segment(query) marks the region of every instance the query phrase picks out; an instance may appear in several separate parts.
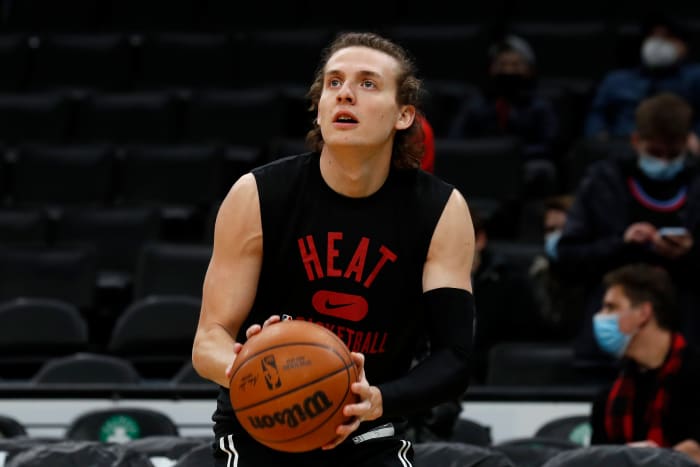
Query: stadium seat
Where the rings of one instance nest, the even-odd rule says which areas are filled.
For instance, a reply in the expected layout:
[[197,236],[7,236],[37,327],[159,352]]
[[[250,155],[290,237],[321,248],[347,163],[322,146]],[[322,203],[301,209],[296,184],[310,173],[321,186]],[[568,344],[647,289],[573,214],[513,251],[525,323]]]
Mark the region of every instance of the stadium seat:
[[113,31],[123,31],[135,34],[166,31],[191,31],[195,26],[199,1],[195,0],[150,0],[146,2],[139,0],[100,0],[105,9],[105,15],[104,28]]
[[210,463],[213,467],[213,458],[211,455],[211,441],[197,438],[169,435],[155,435],[144,438],[140,438],[128,441],[122,445],[128,450],[142,453],[148,456],[156,467],[163,465],[171,467],[180,459],[194,449],[205,446],[209,449],[209,464],[205,463],[198,464],[198,467],[207,467]]
[[86,245],[96,250],[98,274],[97,283],[98,288],[128,289],[132,286],[136,266],[141,249],[146,243],[157,241],[159,233],[159,221],[158,212],[152,207],[104,207],[67,209],[54,223],[54,242],[58,245]]
[[530,342],[502,342],[494,345],[489,352],[488,368],[486,378],[486,384],[492,385],[519,386],[543,386],[576,384],[575,373],[573,365],[574,359],[573,350],[570,345],[552,343]]
[[69,422],[65,435],[66,439],[73,440],[98,441],[117,444],[122,444],[135,439],[161,435],[172,436],[179,436],[179,430],[174,421],[167,415],[155,409],[131,407],[119,407],[117,408],[93,409],[80,414]]
[[433,80],[426,80],[424,83],[425,94],[423,106],[426,117],[433,129],[435,137],[439,139],[447,137],[451,124],[462,104],[470,98],[476,91],[476,87],[464,82],[455,81]]
[[0,243],[6,245],[25,245],[46,246],[48,241],[48,217],[46,211],[40,208],[13,208],[9,209],[0,209]]
[[179,113],[175,96],[166,91],[144,92],[94,93],[81,100],[78,107],[74,140],[81,143],[92,142],[126,144],[149,143],[167,143],[176,141],[179,129]]
[[624,445],[597,445],[595,446],[581,447],[577,449],[566,450],[549,459],[542,467],[587,467],[591,466],[602,467],[697,467],[697,465],[687,454],[670,449],[663,449],[652,447],[632,447]]
[[565,188],[569,191],[574,191],[585,175],[589,167],[596,161],[615,158],[635,157],[635,153],[633,148],[627,139],[613,139],[604,141],[595,139],[580,138],[573,142],[569,152],[565,156],[562,162],[565,181]]
[[12,203],[19,207],[39,207],[48,208],[59,215],[63,208],[74,206],[102,206],[108,204],[114,196],[114,151],[110,145],[73,145],[27,144],[19,147],[16,152],[16,157],[11,173],[12,186],[10,195]]
[[117,196],[119,205],[132,206],[149,206],[159,210],[159,214],[163,220],[176,219],[186,222],[191,221],[204,213],[211,203],[218,199],[222,191],[223,177],[222,173],[223,157],[221,148],[215,145],[181,145],[134,145],[126,147],[119,165],[120,181]]
[[58,467],[91,466],[132,467],[153,467],[153,465],[145,454],[128,450],[122,445],[115,443],[105,443],[97,441],[84,441],[60,440],[55,442],[39,444],[24,450],[15,455],[8,467],[43,467],[47,466]]
[[137,384],[142,383],[142,378],[129,361],[112,356],[92,353],[77,353],[68,356],[53,358],[44,363],[31,380],[32,385],[58,385],[62,384],[73,385],[98,384],[110,385],[119,384]]
[[126,35],[122,34],[50,34],[38,38],[37,45],[33,51],[32,71],[28,81],[29,88],[36,91],[53,90],[76,90],[125,91],[129,89],[133,81],[134,59],[133,51]]
[[198,298],[182,296],[151,296],[134,302],[117,318],[107,345],[107,351],[111,354],[131,361],[143,377],[161,377],[170,378],[182,367],[183,363],[191,358],[192,346],[199,316],[201,303]]
[[16,34],[4,34],[0,35],[0,63],[3,63],[3,71],[0,75],[0,93],[13,93],[25,90],[29,73],[30,56],[29,52],[28,39],[24,33],[18,33]]
[[0,367],[4,378],[13,379],[29,379],[45,361],[60,355],[67,355],[88,349],[88,325],[75,306],[62,301],[30,298],[21,298],[0,303]]
[[138,49],[138,72],[136,80],[136,88],[150,90],[168,88],[179,89],[202,88],[222,88],[231,87],[234,82],[234,68],[237,64],[228,35],[221,33],[152,33],[143,35],[143,40]]
[[592,431],[590,419],[590,414],[564,416],[555,418],[541,425],[535,432],[534,436],[538,437],[560,439],[573,442],[579,445],[584,446],[590,445],[591,431]]
[[[300,85],[306,89],[313,82],[315,70],[321,57],[322,48],[332,39],[332,32],[329,28],[317,27],[273,28],[257,27],[237,37],[235,45],[237,53],[236,59],[238,71],[235,83],[237,87],[265,87],[282,86],[291,84]],[[249,70],[256,70],[252,74]]]
[[193,448],[189,451],[180,457],[176,463],[171,466],[173,467],[206,467],[213,466],[213,452],[211,444],[207,443]]
[[[580,445],[566,440],[531,437],[511,439],[497,443],[491,448],[495,451],[504,454],[515,466],[522,467],[541,467],[548,461],[563,451],[567,451],[577,449]],[[598,464],[589,464],[591,466],[598,466]]]
[[[527,41],[535,52],[537,60],[537,73],[540,78],[572,78],[598,80],[608,71],[614,68],[615,49],[614,44],[614,35],[605,22],[601,21],[574,21],[553,22],[539,21],[517,21],[510,25],[511,32],[521,37]],[[587,56],[595,52],[595,60],[582,60],[581,57]]]
[[152,243],[144,246],[137,265],[134,287],[134,299],[144,298],[150,295],[183,295],[197,298],[201,298],[203,281],[210,259],[212,249],[211,245],[197,244],[163,243]]
[[522,178],[522,172],[521,145],[517,140],[505,138],[490,138],[455,140],[439,139],[435,140],[435,174],[453,184],[469,199],[473,197],[494,199],[505,201],[518,198],[521,192]]
[[81,311],[90,311],[95,305],[95,287],[97,275],[97,262],[94,250],[82,247],[8,247],[0,248],[0,300],[10,300],[21,297],[34,298],[42,298],[62,300],[80,308]]
[[[7,438],[24,437],[28,435],[27,431],[24,425],[18,420],[13,417],[6,415],[0,415],[0,438]],[[0,452],[3,450],[0,448]]]
[[[468,85],[479,81],[487,67],[488,32],[486,28],[478,23],[464,24],[413,24],[395,25],[385,28],[383,32],[389,37],[405,47],[414,57],[420,76],[427,80],[453,81]],[[446,55],[453,58],[449,60],[445,60]]]
[[264,147],[272,140],[282,137],[284,133],[284,116],[282,100],[278,89],[268,88],[243,88],[223,90],[207,90],[193,93],[185,111],[184,140],[193,143],[223,143]]
[[415,463],[416,467],[430,467],[434,466],[455,467],[516,467],[506,456],[499,452],[486,447],[457,442],[436,441],[432,442],[416,443],[413,447],[415,455]]
[[104,15],[103,9],[105,2],[101,0],[72,0],[66,3],[49,0],[14,0],[7,3],[6,17],[5,24],[10,31],[19,31],[37,34],[53,32],[87,32],[99,30],[103,23]]
[[28,142],[40,142],[63,143],[68,141],[73,117],[73,107],[67,95],[59,92],[41,92],[35,93],[0,94],[0,141],[8,145],[15,145]]

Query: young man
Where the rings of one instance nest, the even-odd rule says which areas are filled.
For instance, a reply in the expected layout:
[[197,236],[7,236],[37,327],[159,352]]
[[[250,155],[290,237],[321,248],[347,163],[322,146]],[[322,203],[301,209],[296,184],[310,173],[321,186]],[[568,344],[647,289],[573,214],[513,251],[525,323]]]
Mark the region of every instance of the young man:
[[[372,33],[348,33],[338,36],[326,51],[309,93],[317,119],[306,140],[313,152],[277,160],[239,178],[224,201],[217,216],[213,253],[204,283],[202,310],[193,348],[193,364],[200,375],[222,385],[215,414],[216,465],[225,466],[409,466],[413,455],[411,444],[396,437],[397,424],[409,411],[419,411],[462,395],[467,388],[474,313],[470,276],[475,237],[467,203],[457,190],[419,168],[422,151],[417,105],[421,85],[404,50],[388,40]],[[337,427],[337,438],[319,450],[303,453],[286,453],[263,447],[243,431],[232,411],[228,395],[229,369],[246,338],[279,321],[282,314],[318,323],[336,332],[348,344],[359,371],[361,380],[351,385],[360,402],[343,407],[352,422]],[[411,369],[414,351],[426,332],[431,344],[430,356]]]
[[661,268],[642,263],[625,266],[609,273],[604,277],[605,293],[602,310],[594,316],[594,331],[597,342],[603,350],[618,358],[623,358],[623,368],[619,376],[594,404],[592,412],[593,444],[628,444],[634,446],[656,446],[673,449],[686,453],[696,462],[700,462],[700,407],[697,403],[697,395],[700,390],[700,355],[696,347],[688,343],[676,329],[678,319],[675,304],[674,288],[669,275]]
[[556,246],[559,271],[569,279],[583,285],[586,290],[585,319],[575,343],[577,355],[598,360],[602,357],[593,340],[590,317],[597,311],[603,294],[600,279],[606,272],[626,264],[644,262],[664,267],[670,274],[678,290],[681,314],[681,329],[690,341],[700,342],[700,322],[697,311],[700,301],[696,279],[700,269],[700,249],[697,244],[700,233],[700,171],[698,159],[689,155],[687,145],[693,110],[685,100],[675,94],[661,93],[642,101],[636,111],[636,129],[630,141],[635,153],[630,156],[612,157],[593,163],[579,184],[560,239]]

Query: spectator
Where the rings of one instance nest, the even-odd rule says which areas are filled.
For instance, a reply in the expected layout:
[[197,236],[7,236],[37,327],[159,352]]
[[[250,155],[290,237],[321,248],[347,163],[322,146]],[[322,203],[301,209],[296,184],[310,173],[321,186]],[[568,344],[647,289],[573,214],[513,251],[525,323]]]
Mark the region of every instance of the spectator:
[[532,281],[528,276],[526,269],[515,265],[490,245],[484,220],[478,212],[472,212],[475,234],[475,251],[472,274],[475,293],[478,289],[477,310],[477,322],[474,349],[474,368],[473,377],[476,382],[485,382],[489,349],[498,342],[509,341],[543,339],[547,337],[541,324]]
[[431,125],[425,116],[421,115],[419,117],[423,134],[424,150],[424,155],[421,161],[421,169],[422,169],[430,173],[434,173],[435,156],[435,142],[434,131]]
[[[700,270],[700,252],[697,240],[700,234],[700,176],[697,158],[687,156],[687,138],[690,131],[692,110],[684,99],[669,93],[663,93],[644,100],[636,110],[636,129],[632,137],[633,155],[602,160],[593,164],[580,183],[557,248],[560,269],[573,279],[586,285],[586,316],[590,318],[597,308],[603,293],[599,280],[606,272],[629,263],[642,262],[658,265],[668,270],[679,289],[684,330],[689,339],[696,341],[700,338],[697,277]],[[580,357],[601,357],[593,339],[590,320],[585,318],[575,346]],[[686,228],[686,232],[676,237],[666,237],[661,229],[668,226]]]
[[[688,61],[688,44],[685,32],[677,23],[661,15],[654,15],[643,27],[643,39],[640,51],[640,64],[634,67],[613,70],[604,76],[595,93],[591,107],[585,121],[584,137],[605,139],[616,138],[628,139],[633,133],[635,126],[635,110],[644,99],[661,92],[671,92],[684,98],[696,109],[700,109],[700,64]],[[694,137],[700,127],[700,120],[695,117],[692,151],[696,152],[697,145]]]
[[622,370],[611,386],[601,393],[592,406],[592,444],[624,444],[635,446],[670,448],[685,453],[696,462],[700,462],[700,407],[697,403],[697,396],[700,392],[700,353],[697,347],[687,343],[682,334],[677,331],[677,313],[674,290],[670,276],[661,268],[642,263],[627,265],[608,273],[604,278],[605,293],[601,311],[594,316],[595,337],[601,348],[622,360]]
[[544,253],[535,257],[529,272],[533,280],[536,294],[538,298],[538,305],[542,318],[551,330],[552,334],[563,340],[572,338],[580,325],[583,309],[583,288],[578,284],[568,280],[559,273],[556,248],[568,216],[568,212],[573,202],[573,196],[569,194],[550,196],[543,201],[544,207],[543,223],[544,237]]
[[488,48],[489,64],[487,81],[482,92],[478,92],[463,102],[448,131],[447,138],[479,138],[509,136],[518,138],[522,142],[525,166],[524,181],[526,192],[551,193],[557,189],[557,180],[554,147],[558,134],[558,118],[552,103],[537,92],[535,55],[528,43],[520,37],[508,35]]

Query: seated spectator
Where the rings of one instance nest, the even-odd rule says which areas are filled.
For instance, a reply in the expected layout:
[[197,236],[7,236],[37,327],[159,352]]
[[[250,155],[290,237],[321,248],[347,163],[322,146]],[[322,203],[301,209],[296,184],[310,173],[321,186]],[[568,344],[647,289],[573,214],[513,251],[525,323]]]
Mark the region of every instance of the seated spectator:
[[434,174],[435,152],[435,141],[433,128],[425,116],[419,116],[423,133],[424,151],[424,155],[421,161],[421,169]]
[[697,152],[697,141],[694,136],[700,128],[700,64],[688,61],[688,52],[689,46],[686,33],[678,23],[660,15],[653,15],[643,27],[643,39],[640,52],[640,64],[634,67],[613,70],[604,76],[595,93],[592,104],[584,124],[584,137],[608,139],[614,138],[629,139],[635,128],[635,110],[643,100],[660,92],[671,92],[684,98],[698,112],[694,119],[691,151]]
[[484,382],[487,368],[488,352],[494,344],[505,341],[536,340],[547,337],[540,320],[533,284],[524,268],[518,268],[505,257],[490,247],[485,223],[479,212],[472,212],[475,232],[475,255],[472,271],[472,280],[475,293],[475,301],[477,308],[477,322],[474,347],[474,370],[473,374],[475,382]]
[[523,145],[525,168],[524,181],[526,192],[549,193],[556,191],[557,186],[554,147],[559,132],[557,115],[552,102],[537,93],[535,55],[528,43],[520,37],[508,35],[489,48],[489,64],[487,81],[482,92],[478,92],[464,102],[458,111],[448,131],[447,138],[479,138],[505,136],[517,137]]
[[573,196],[569,194],[550,196],[543,201],[544,205],[543,225],[544,233],[544,254],[536,257],[533,262],[529,272],[533,280],[538,300],[538,305],[543,320],[558,339],[567,340],[573,337],[580,326],[583,310],[583,289],[580,284],[567,280],[558,271],[558,258],[556,248],[565,224],[569,210],[573,202]]
[[[682,316],[682,329],[690,340],[700,341],[700,298],[696,281],[700,273],[700,249],[696,240],[700,235],[700,175],[697,158],[687,156],[687,141],[691,126],[692,109],[684,99],[668,92],[643,100],[636,112],[636,128],[632,138],[633,154],[628,157],[616,157],[599,161],[591,166],[579,185],[561,237],[556,248],[559,269],[572,279],[587,286],[585,318],[574,347],[581,358],[603,357],[593,340],[590,317],[598,308],[603,292],[599,280],[606,272],[626,264],[643,262],[660,266],[669,271],[679,291]],[[671,236],[664,235],[664,227],[684,228],[683,234]]]
[[700,464],[700,406],[697,402],[697,396],[700,392],[700,349],[686,342],[682,334],[677,331],[678,318],[673,284],[669,275],[662,268],[641,263],[627,265],[608,273],[604,278],[605,293],[600,311],[594,317],[594,330],[597,343],[605,351],[622,360],[622,369],[613,384],[602,393],[592,405],[592,444],[624,444],[635,446],[670,448],[684,453]]

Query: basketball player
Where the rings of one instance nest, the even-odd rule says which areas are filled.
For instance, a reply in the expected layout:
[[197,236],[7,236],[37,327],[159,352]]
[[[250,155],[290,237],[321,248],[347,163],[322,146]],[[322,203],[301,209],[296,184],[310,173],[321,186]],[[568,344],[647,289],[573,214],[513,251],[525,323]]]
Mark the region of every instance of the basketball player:
[[[256,169],[236,181],[218,211],[212,258],[204,281],[202,310],[193,348],[193,364],[200,375],[221,385],[214,421],[215,457],[218,467],[301,466],[405,467],[413,465],[413,446],[399,437],[398,428],[403,416],[461,396],[467,388],[474,313],[470,274],[474,250],[474,232],[466,200],[456,189],[419,168],[422,154],[418,104],[421,84],[405,51],[391,41],[371,33],[346,33],[338,36],[325,52],[309,94],[317,118],[306,139],[313,152],[280,159]],[[319,450],[299,453],[280,452],[259,444],[241,428],[232,410],[228,390],[230,368],[245,339],[280,320],[281,314],[318,323],[335,332],[350,347],[361,378],[351,386],[360,402],[343,407],[351,422],[336,428],[337,438]],[[414,351],[424,333],[430,339],[431,355],[411,369]]]

